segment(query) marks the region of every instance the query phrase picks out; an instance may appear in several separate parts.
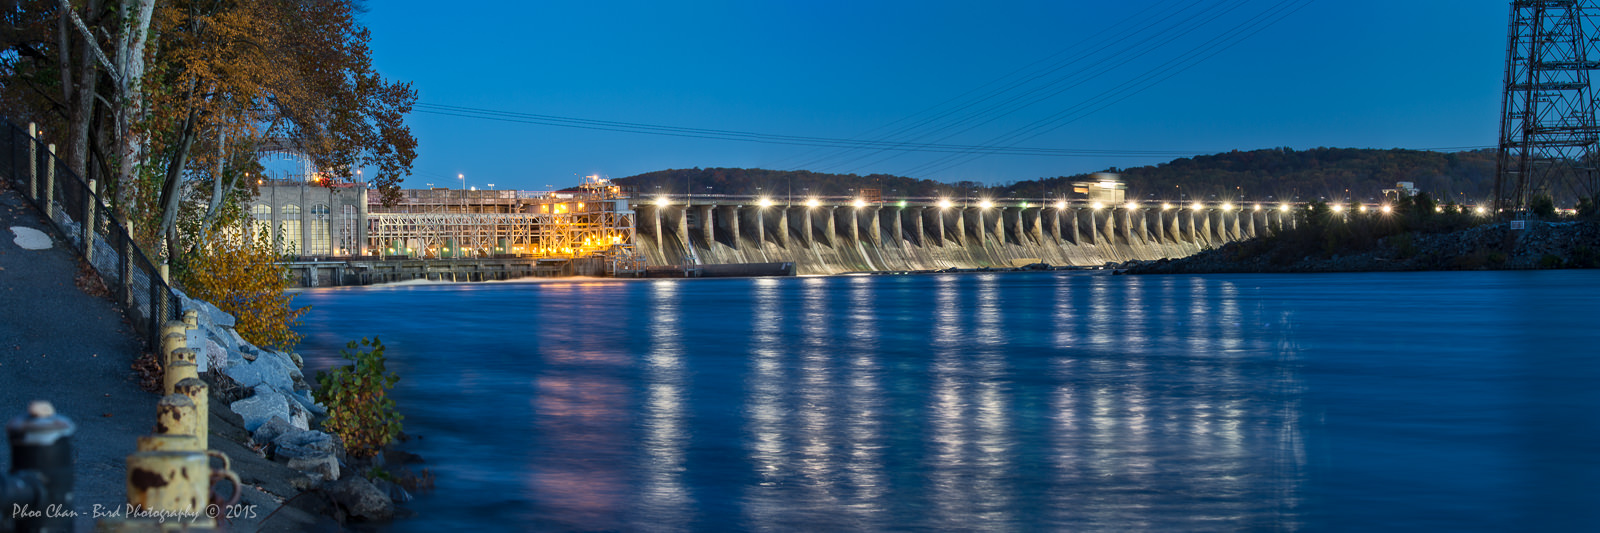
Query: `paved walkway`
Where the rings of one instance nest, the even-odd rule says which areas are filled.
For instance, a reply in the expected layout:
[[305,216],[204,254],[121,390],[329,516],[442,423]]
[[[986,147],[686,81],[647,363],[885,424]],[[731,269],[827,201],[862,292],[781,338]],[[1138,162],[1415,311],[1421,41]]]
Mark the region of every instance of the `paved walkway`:
[[[122,505],[125,500],[125,456],[135,450],[135,438],[153,430],[157,397],[140,390],[130,366],[143,349],[119,308],[108,299],[89,296],[74,285],[79,263],[76,253],[65,247],[38,212],[17,192],[2,184],[0,188],[0,256],[0,417],[8,420],[23,413],[30,400],[43,399],[53,402],[58,412],[71,418],[77,425],[75,440],[78,529],[94,521],[86,518],[97,503],[108,508]],[[52,239],[50,248],[37,250],[18,245],[12,226],[41,230]],[[9,447],[0,457],[6,471],[10,469]],[[25,235],[22,244],[31,244]]]

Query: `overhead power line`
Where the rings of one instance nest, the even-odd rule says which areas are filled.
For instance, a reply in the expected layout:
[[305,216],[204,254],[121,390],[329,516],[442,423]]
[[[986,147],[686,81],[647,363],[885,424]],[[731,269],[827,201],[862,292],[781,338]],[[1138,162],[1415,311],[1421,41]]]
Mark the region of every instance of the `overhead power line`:
[[[1310,4],[1315,0],[1285,0],[1164,63],[1075,105],[1039,119],[1026,126],[991,139],[986,145],[1012,146],[1063,127],[1136,95],[1199,64],[1279,22]],[[954,168],[990,154],[981,150],[964,154],[949,154],[904,171],[904,175],[935,174]]]
[[1198,152],[1173,150],[1128,150],[1041,148],[961,145],[932,143],[911,143],[820,137],[786,135],[599,120],[426,103],[418,103],[413,108],[419,113],[526,124],[654,135],[806,146],[946,153],[971,153],[975,151],[999,155],[1059,157],[1097,157],[1110,155],[1132,157],[1166,157],[1190,155]]

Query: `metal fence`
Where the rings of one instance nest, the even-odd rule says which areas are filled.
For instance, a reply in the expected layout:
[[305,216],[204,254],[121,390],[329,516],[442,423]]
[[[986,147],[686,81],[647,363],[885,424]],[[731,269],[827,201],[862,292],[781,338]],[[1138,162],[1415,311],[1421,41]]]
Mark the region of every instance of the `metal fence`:
[[[60,237],[91,264],[118,303],[123,306],[136,331],[146,336],[150,346],[158,346],[160,327],[164,322],[178,318],[179,300],[156,266],[133,241],[124,222],[114,218],[106,200],[51,151],[51,147],[35,139],[27,129],[0,117],[4,131],[0,133],[0,176],[52,222]],[[109,184],[97,184],[102,193]]]

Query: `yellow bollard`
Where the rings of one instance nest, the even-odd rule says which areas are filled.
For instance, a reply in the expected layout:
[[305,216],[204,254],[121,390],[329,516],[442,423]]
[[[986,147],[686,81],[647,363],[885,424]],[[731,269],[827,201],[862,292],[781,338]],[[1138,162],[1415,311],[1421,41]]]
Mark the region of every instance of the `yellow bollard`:
[[[177,349],[184,348],[188,348],[187,341],[187,335],[181,331],[164,333],[161,342],[159,355],[158,359],[164,363],[171,358],[171,352]],[[164,326],[162,330],[166,331],[175,322],[169,322],[169,326]]]
[[199,449],[203,450],[209,447],[209,387],[203,380],[196,378],[187,378],[175,383],[174,393],[188,397],[194,405],[196,419],[194,436],[198,443]]
[[158,451],[204,451],[203,445],[193,436],[176,434],[159,434],[155,435],[145,435],[137,437],[137,451],[141,452]]
[[179,394],[172,394],[163,397],[158,402],[158,417],[157,424],[154,429],[154,434],[194,436],[198,417],[194,403],[187,396]]
[[179,348],[170,352],[167,358],[163,361],[164,367],[170,369],[172,365],[178,362],[186,362],[197,365],[197,358],[198,354],[193,350],[188,348]]
[[[138,452],[127,456],[127,474],[126,483],[128,504],[146,511],[160,511],[198,515],[199,520],[189,526],[212,527],[216,523],[207,519],[205,511],[214,500],[212,485],[216,480],[227,479],[234,485],[230,501],[216,502],[226,507],[236,504],[242,492],[242,483],[232,470],[228,457],[219,451],[154,451]],[[214,470],[210,467],[210,460],[213,456],[222,460],[222,468]]]
[[198,328],[198,312],[192,309],[184,312],[182,322],[186,325],[187,329],[193,330]]
[[184,322],[176,320],[170,320],[162,324],[161,333],[164,336],[175,334],[184,334],[191,328]]
[[162,392],[165,394],[173,394],[175,385],[180,381],[187,378],[198,378],[197,366],[195,363],[184,361],[175,361],[166,368],[164,376]]

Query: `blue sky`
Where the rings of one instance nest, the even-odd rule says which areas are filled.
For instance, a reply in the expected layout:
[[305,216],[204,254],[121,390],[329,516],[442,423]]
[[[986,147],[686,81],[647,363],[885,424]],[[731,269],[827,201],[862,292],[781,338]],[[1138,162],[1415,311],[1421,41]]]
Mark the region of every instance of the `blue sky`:
[[[673,167],[751,167],[906,175],[948,181],[968,179],[996,183],[1163,162],[1175,155],[1276,147],[1436,148],[1490,146],[1496,142],[1508,3],[1500,1],[1165,0],[1018,2],[734,2],[498,2],[445,9],[431,0],[370,1],[362,19],[371,31],[375,66],[387,78],[414,82],[420,103],[626,123],[837,139],[875,139],[912,119],[933,117],[945,102],[967,102],[1001,88],[1012,88],[962,111],[884,141],[1111,151],[1073,157],[996,155],[940,162],[944,154],[857,151],[558,127],[416,112],[407,119],[419,141],[419,156],[406,187],[469,185],[527,189],[571,186],[588,173],[621,177]],[[1189,55],[1214,37],[1237,43],[1198,63]],[[1074,57],[1079,60],[1024,84],[1028,74]],[[1163,81],[1138,83],[1149,72]]]

